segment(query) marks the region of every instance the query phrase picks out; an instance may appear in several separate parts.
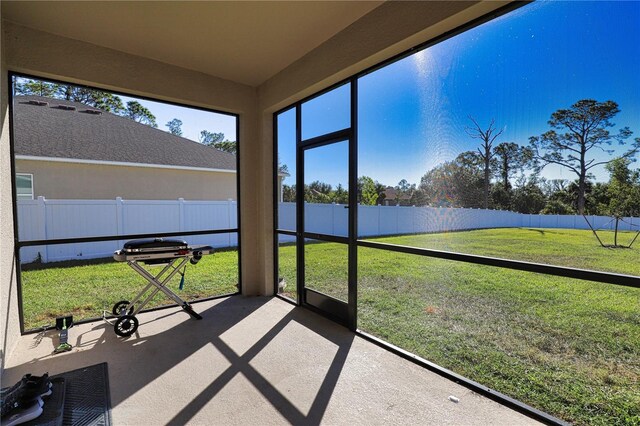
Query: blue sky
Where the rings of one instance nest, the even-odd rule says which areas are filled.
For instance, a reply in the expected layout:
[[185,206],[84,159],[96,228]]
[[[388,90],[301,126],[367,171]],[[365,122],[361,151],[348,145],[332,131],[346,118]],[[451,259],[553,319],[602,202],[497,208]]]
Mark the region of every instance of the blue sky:
[[224,133],[227,140],[236,141],[236,118],[228,115],[209,112],[192,108],[182,107],[164,103],[138,99],[133,97],[119,96],[125,104],[129,101],[133,100],[137,101],[149,109],[156,118],[159,130],[169,131],[165,124],[175,118],[182,120],[182,125],[183,137],[197,141],[201,131],[206,130],[217,133],[220,132]]
[[[629,126],[637,138],[640,134],[640,2],[539,2],[524,7],[374,72],[359,80],[359,175],[367,175],[385,184],[395,185],[401,178],[417,184],[427,170],[438,164],[456,157],[460,152],[475,149],[478,143],[466,134],[465,127],[471,124],[469,114],[485,127],[493,118],[504,133],[495,143],[511,141],[526,145],[529,137],[549,130],[547,123],[551,113],[585,98],[616,101],[622,111],[615,117],[613,133],[623,126]],[[348,126],[348,86],[334,94],[316,99],[313,104],[303,107],[303,138]],[[295,159],[294,140],[295,116],[289,111],[279,119],[280,160],[293,174],[288,183],[293,182]],[[307,180],[320,180],[336,185],[345,172],[339,170],[347,161],[323,161],[311,167]],[[576,179],[568,170],[549,166],[542,175],[549,178]],[[603,168],[594,169],[596,180],[607,180],[608,176]],[[617,154],[623,150],[615,144]]]

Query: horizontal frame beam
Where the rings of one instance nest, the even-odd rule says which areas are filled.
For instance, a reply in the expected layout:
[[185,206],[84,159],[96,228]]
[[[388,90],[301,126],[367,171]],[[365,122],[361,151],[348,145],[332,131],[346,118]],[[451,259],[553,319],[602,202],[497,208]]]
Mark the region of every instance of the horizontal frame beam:
[[348,325],[348,303],[311,288],[305,287],[304,300],[304,306],[310,306],[315,308],[326,316],[337,320],[344,325]]
[[125,240],[160,237],[175,237],[182,236],[205,235],[218,234],[235,233],[239,233],[239,228],[231,228],[227,229],[208,230],[198,231],[189,231],[165,233],[157,233],[135,234],[112,236],[88,237],[40,240],[16,241],[16,248],[33,246],[66,244],[77,243],[84,243],[110,241]]
[[640,288],[640,277],[629,275],[596,271],[567,267],[549,265],[537,263],[476,255],[413,247],[384,243],[362,240],[358,240],[357,245],[361,247],[371,248],[421,256],[477,264],[551,275],[605,283],[629,287]]
[[347,237],[338,236],[325,234],[305,232],[303,232],[302,237],[306,239],[311,239],[332,242],[336,243],[349,244],[349,238]]
[[347,128],[341,130],[319,136],[301,141],[298,145],[304,149],[316,148],[338,142],[347,141],[352,137],[352,128]]

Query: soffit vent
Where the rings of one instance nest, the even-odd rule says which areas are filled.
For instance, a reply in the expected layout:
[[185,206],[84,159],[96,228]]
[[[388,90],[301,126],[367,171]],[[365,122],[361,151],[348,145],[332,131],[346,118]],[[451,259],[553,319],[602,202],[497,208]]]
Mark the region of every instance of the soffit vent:
[[47,106],[48,104],[48,102],[41,101],[35,100],[30,100],[29,99],[28,104],[32,105],[41,106]]
[[76,109],[76,107],[75,106],[65,105],[58,105],[58,108],[64,110],[71,111],[75,111]]

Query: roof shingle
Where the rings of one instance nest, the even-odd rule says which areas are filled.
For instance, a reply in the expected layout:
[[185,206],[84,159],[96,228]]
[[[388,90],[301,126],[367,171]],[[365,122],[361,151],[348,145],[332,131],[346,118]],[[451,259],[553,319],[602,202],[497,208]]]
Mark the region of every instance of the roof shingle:
[[[14,96],[14,146],[16,155],[78,159],[87,160],[137,163],[176,166],[232,170],[236,170],[236,159],[235,155],[198,143],[108,112],[95,113],[96,109],[80,103],[35,96]],[[75,106],[75,110],[60,108],[60,106]],[[36,105],[45,101],[47,105]]]

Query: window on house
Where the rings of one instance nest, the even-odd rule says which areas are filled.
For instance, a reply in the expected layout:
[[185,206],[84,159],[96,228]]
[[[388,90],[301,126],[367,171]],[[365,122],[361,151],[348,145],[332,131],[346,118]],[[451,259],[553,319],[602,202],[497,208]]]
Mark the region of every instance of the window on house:
[[34,200],[33,178],[33,174],[18,173],[16,176],[16,198],[19,200]]

